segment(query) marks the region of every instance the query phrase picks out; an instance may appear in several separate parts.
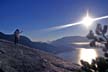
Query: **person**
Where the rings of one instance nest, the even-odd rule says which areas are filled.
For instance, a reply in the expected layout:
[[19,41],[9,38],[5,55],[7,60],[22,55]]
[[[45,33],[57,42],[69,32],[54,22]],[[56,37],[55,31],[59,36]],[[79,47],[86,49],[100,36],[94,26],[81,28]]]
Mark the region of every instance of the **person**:
[[18,29],[16,29],[14,33],[14,44],[17,44],[19,41],[20,37],[20,33],[21,33],[23,32]]

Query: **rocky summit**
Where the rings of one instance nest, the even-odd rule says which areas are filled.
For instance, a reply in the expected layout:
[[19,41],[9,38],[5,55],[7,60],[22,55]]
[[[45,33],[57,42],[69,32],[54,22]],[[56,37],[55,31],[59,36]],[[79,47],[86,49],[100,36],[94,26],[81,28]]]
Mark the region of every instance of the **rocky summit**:
[[31,47],[25,46],[20,44],[14,45],[14,43],[6,40],[2,40],[1,38],[0,43],[0,72],[79,72],[80,70],[80,66],[76,64],[74,64],[70,62],[64,60],[60,58],[55,56],[52,54],[42,51],[39,50],[34,48],[29,48]]

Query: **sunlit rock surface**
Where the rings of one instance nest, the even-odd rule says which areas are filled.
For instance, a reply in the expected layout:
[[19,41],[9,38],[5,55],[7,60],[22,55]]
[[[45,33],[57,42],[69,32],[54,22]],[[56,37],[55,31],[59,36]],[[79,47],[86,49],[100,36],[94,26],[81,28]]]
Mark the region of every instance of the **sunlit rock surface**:
[[67,62],[61,59],[60,58],[48,53],[32,48],[30,48],[26,46],[21,45],[19,44],[15,46],[12,42],[4,40],[0,40],[0,72],[78,72],[80,70],[80,66],[76,65],[78,64],[72,64],[74,63]]

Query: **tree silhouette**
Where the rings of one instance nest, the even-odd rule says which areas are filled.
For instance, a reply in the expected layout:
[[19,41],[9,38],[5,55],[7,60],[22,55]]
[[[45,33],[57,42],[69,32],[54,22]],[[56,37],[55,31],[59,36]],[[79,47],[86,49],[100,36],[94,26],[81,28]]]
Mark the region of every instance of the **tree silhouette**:
[[[92,62],[90,65],[88,62],[81,60],[82,68],[83,71],[88,72],[108,72],[108,33],[107,35],[108,29],[108,25],[104,25],[103,28],[101,24],[97,24],[97,26],[95,30],[95,31],[94,33],[91,29],[89,32],[87,36],[87,38],[91,40],[90,45],[92,47],[102,48],[102,50],[104,53],[104,57],[97,57],[97,58],[92,60]],[[97,44],[98,43],[100,44]]]

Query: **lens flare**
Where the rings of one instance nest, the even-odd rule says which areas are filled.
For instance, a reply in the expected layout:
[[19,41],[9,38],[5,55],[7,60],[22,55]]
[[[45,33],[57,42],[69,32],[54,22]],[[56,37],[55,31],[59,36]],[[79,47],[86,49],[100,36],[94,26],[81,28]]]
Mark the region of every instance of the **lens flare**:
[[108,18],[108,16],[103,16],[98,18],[92,19],[95,21]]
[[88,28],[91,24],[93,24],[94,21],[92,17],[90,17],[88,10],[87,13],[85,17],[83,18],[82,23],[82,24]]
[[66,28],[71,27],[76,25],[80,25],[81,24],[87,26],[85,27],[89,27],[92,23],[93,25],[93,22],[104,19],[107,19],[108,17],[108,16],[104,16],[96,18],[94,18],[90,17],[88,11],[87,14],[82,20],[83,21],[81,21],[74,23],[64,25],[58,26],[53,27],[45,29],[43,30],[46,31],[57,30]]
[[83,18],[82,23],[82,24],[88,28],[93,22],[94,22],[92,18],[88,16],[87,16]]
[[70,24],[69,24],[58,26],[52,27],[45,30],[47,31],[51,30],[49,31],[53,30],[57,30],[62,29],[76,25],[82,24],[80,23],[82,22],[78,22]]

